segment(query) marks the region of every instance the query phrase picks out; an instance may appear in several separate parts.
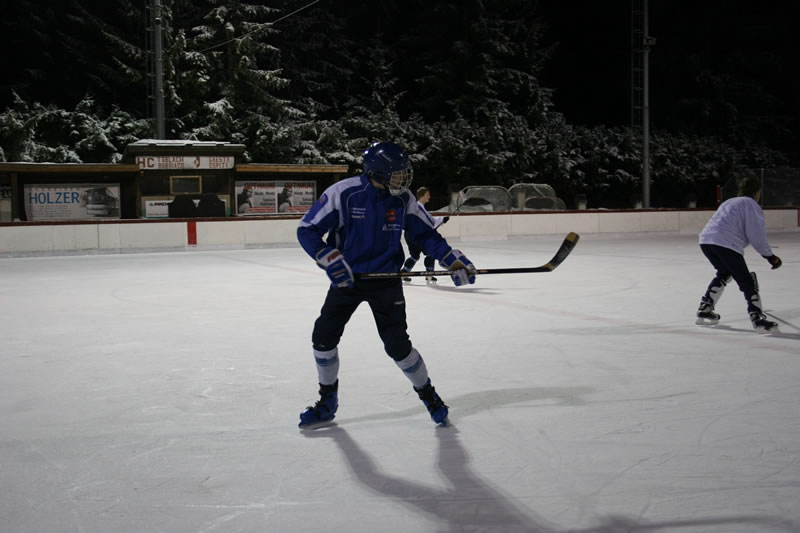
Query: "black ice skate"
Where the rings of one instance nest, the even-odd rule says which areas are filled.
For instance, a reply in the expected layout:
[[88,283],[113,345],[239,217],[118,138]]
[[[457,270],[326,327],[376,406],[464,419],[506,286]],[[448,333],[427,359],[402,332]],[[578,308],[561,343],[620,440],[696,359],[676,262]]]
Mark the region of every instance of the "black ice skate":
[[766,316],[762,313],[752,312],[749,315],[754,328],[758,332],[764,334],[780,333],[776,322],[768,320]]
[[[760,333],[764,334],[779,333],[778,328],[778,324],[775,322],[767,320],[766,316],[763,312],[763,308],[759,293],[756,292],[748,297],[748,310],[749,316],[755,330]],[[757,287],[757,281],[754,273],[750,273],[753,275]]]
[[428,410],[433,421],[437,424],[446,427],[448,424],[448,418],[449,410],[431,384],[430,378],[422,388],[414,388],[420,398]]
[[300,415],[299,428],[310,428],[319,426],[323,423],[332,421],[338,408],[338,379],[333,385],[326,385],[320,384],[319,390],[320,398],[313,407],[309,405]]
[[705,294],[701,299],[697,314],[696,324],[701,325],[714,325],[718,323],[720,319],[720,315],[714,312],[715,305],[720,298],[727,284],[731,280],[731,275],[724,278],[716,276],[709,285]]
[[697,314],[696,324],[701,325],[714,325],[718,323],[720,319],[720,315],[714,312],[714,308],[713,303],[708,303],[704,297],[698,309]]

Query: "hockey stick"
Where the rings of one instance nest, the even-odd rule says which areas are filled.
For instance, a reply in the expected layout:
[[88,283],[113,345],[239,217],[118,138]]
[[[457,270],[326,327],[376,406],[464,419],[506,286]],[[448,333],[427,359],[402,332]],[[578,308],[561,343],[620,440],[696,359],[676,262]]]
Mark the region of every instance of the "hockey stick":
[[[550,272],[554,270],[564,261],[574,248],[580,238],[577,233],[570,232],[566,237],[553,257],[549,262],[543,265],[535,267],[502,268],[492,269],[477,269],[475,273],[479,275],[492,274],[504,274],[527,273]],[[355,274],[356,279],[372,279],[379,278],[383,279],[392,278],[410,277],[433,276],[441,276],[450,275],[452,271],[446,270],[436,270],[432,271],[421,271],[386,273],[375,273]]]

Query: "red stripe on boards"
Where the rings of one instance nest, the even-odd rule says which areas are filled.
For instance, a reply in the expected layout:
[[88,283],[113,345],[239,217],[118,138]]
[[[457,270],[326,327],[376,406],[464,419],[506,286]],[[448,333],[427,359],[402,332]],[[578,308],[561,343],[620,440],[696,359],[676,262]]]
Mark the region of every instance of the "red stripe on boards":
[[187,221],[187,231],[188,245],[193,246],[197,246],[197,234],[196,221]]

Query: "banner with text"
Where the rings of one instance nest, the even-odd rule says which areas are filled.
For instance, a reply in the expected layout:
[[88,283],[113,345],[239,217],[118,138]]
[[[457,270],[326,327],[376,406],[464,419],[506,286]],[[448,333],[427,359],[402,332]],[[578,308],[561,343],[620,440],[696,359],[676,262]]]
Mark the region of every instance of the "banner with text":
[[26,218],[30,221],[59,220],[79,220],[105,218],[112,219],[120,219],[120,184],[102,184],[82,183],[80,184],[32,184],[24,186],[24,201]]
[[140,169],[145,171],[156,170],[185,170],[208,169],[230,169],[234,168],[234,156],[136,156],[136,162]]
[[316,181],[235,181],[236,203],[236,215],[241,216],[250,216],[270,214],[306,213],[316,200]]

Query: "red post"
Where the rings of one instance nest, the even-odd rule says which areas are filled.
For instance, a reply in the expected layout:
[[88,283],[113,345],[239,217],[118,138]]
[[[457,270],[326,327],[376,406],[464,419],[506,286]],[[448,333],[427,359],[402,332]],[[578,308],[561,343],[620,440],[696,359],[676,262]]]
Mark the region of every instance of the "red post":
[[197,246],[197,236],[196,221],[187,221],[187,228],[188,246]]

